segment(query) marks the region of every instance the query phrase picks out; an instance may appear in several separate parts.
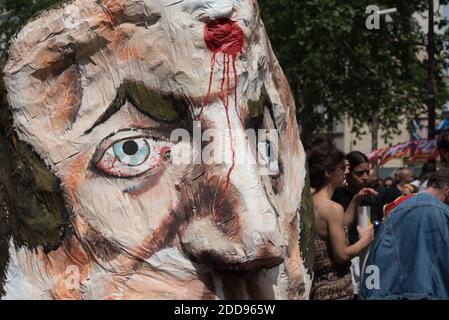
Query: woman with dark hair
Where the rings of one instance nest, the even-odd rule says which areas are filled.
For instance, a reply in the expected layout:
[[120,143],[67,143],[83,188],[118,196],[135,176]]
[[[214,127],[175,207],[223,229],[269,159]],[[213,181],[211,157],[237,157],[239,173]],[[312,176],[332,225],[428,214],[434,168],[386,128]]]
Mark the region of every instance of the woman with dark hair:
[[[342,206],[331,200],[335,190],[344,186],[348,167],[344,154],[328,141],[319,138],[312,141],[308,154],[308,162],[311,186],[313,190],[313,202],[315,210],[315,223],[316,229],[314,277],[311,293],[311,298],[316,300],[341,299],[349,300],[353,299],[353,290],[351,274],[349,267],[351,259],[356,256],[372,242],[374,236],[373,227],[363,230],[358,228],[360,240],[352,245],[348,245],[347,232],[347,225],[345,221],[345,214]],[[365,189],[356,195],[349,205],[355,209],[368,193]]]

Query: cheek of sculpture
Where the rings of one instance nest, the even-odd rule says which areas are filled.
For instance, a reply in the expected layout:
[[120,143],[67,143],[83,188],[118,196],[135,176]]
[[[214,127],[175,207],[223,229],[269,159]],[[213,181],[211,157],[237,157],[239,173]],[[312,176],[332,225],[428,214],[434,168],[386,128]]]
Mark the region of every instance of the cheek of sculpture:
[[141,245],[144,240],[151,236],[153,232],[159,228],[163,219],[170,215],[171,209],[177,198],[172,186],[157,174],[143,181],[132,183],[123,183],[106,179],[102,177],[92,177],[85,180],[79,185],[75,192],[74,209],[76,216],[84,220],[94,229],[124,248],[132,249]]

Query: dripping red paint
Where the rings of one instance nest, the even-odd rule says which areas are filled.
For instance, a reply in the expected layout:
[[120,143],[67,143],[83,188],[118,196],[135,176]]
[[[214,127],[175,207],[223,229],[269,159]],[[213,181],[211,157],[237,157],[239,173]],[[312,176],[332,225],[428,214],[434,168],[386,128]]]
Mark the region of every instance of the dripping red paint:
[[229,112],[229,94],[231,94],[230,65],[232,59],[232,70],[234,74],[234,83],[233,85],[235,110],[237,111],[237,88],[238,78],[236,64],[237,55],[242,52],[244,41],[244,34],[238,23],[227,18],[221,18],[207,22],[204,29],[204,37],[207,48],[211,51],[212,55],[211,62],[211,69],[209,81],[208,92],[203,102],[199,115],[201,115],[205,106],[209,101],[212,88],[213,76],[218,53],[223,55],[223,67],[222,80],[220,86],[220,97],[224,104],[226,112],[226,117],[227,125],[231,135],[231,141],[232,163],[230,168],[227,174],[225,187],[217,204],[215,210],[218,215],[225,199],[230,181],[230,176],[235,167],[235,157],[234,138],[232,134]]

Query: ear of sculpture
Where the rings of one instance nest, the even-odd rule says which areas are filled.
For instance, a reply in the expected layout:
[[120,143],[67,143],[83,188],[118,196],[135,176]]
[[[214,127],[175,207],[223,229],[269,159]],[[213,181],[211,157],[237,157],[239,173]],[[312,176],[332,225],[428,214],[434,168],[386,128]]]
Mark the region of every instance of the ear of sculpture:
[[306,162],[306,167],[307,173],[304,187],[301,200],[301,205],[299,213],[300,217],[300,246],[299,246],[302,259],[303,259],[306,270],[308,270],[310,276],[312,277],[312,272],[314,263],[315,231],[315,217],[313,207],[311,188],[310,187],[309,170]]
[[31,249],[42,246],[46,252],[57,249],[61,243],[66,233],[69,219],[60,186],[60,181],[50,170],[39,156],[34,152],[30,146],[19,140],[12,127],[12,117],[8,105],[3,80],[0,82],[0,101],[1,105],[0,120],[0,180],[1,198],[0,219],[6,222],[0,233],[0,239],[8,239],[11,235],[18,245],[24,245]]
[[[312,196],[309,177],[307,163],[305,163],[307,172],[304,189],[303,190],[301,200],[301,206],[298,213],[300,222],[300,242],[299,246],[302,259],[303,259],[305,268],[309,273],[310,277],[312,277],[312,273],[314,261],[314,254],[315,226],[314,222],[315,218],[313,208]],[[263,86],[259,97],[256,101],[248,100],[248,118],[246,122],[246,128],[260,129],[262,125],[265,110],[267,109],[273,119],[277,119],[273,105],[265,86]]]

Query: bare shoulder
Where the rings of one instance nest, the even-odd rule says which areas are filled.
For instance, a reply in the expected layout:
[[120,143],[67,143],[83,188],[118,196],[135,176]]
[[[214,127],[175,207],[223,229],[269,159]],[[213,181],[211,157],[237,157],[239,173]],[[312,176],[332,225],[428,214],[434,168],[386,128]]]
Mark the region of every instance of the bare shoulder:
[[322,216],[328,220],[336,220],[343,219],[344,217],[344,210],[342,206],[340,204],[333,201],[330,201],[322,210]]

